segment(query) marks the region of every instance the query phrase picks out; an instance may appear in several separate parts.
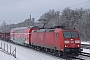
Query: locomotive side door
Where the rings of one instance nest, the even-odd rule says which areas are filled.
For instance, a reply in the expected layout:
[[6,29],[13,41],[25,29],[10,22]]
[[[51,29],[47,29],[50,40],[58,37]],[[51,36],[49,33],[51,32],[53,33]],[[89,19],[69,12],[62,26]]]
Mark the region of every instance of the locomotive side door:
[[59,45],[59,33],[55,32],[55,41],[54,41],[56,49]]

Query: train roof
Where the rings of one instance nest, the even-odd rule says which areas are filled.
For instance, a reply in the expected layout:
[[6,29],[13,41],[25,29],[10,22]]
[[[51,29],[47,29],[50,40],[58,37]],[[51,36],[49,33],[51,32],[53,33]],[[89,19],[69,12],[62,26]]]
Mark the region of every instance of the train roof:
[[28,27],[21,27],[11,29],[13,30],[21,30],[25,29],[36,28],[40,28],[37,26],[30,26]]
[[37,30],[34,30],[34,32],[54,32],[56,30],[54,29],[41,29]]
[[54,32],[56,30],[54,29],[59,29],[65,31],[78,31],[75,29],[71,29],[60,27],[54,27],[56,28],[46,29],[42,28],[38,30],[34,30],[34,32]]
[[72,29],[66,26],[56,26],[53,28],[59,28],[63,30],[75,30],[75,28],[72,28]]

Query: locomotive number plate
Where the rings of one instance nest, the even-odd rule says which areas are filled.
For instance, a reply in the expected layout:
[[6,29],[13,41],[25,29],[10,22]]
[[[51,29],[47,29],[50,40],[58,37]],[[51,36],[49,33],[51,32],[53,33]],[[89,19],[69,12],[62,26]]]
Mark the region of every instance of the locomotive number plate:
[[71,41],[71,43],[74,43],[74,41]]

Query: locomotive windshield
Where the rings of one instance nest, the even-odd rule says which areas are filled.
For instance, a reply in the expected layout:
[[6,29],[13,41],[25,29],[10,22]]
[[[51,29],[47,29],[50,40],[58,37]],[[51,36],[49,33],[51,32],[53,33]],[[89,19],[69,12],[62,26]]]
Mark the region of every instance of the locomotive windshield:
[[65,38],[78,38],[79,36],[78,37],[78,32],[63,32]]

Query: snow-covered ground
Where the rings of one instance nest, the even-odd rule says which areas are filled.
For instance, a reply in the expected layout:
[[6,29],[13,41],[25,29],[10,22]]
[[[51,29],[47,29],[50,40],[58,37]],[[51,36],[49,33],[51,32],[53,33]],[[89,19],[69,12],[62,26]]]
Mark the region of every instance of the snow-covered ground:
[[83,49],[83,52],[90,53],[90,49]]
[[[13,44],[6,42],[5,43],[12,46],[12,51],[15,46],[16,48],[16,58],[15,58],[12,56],[4,53],[0,51],[0,60],[64,60],[64,59],[52,56],[48,54],[43,53],[32,49],[21,46]],[[85,49],[82,51],[90,53],[90,49]],[[81,42],[84,44],[90,44],[87,42]],[[2,44],[5,42],[0,40],[0,45],[1,47],[1,42],[4,42]]]
[[[90,49],[83,49],[83,53],[84,52],[90,53]],[[86,44],[90,45],[90,42],[81,42],[81,44]]]
[[[17,49],[16,54],[16,58],[12,57],[14,56],[8,55],[0,51],[0,60],[63,60],[57,57],[52,56],[48,54],[43,53],[38,51],[36,51],[32,49],[21,46],[9,43],[8,44],[13,46],[11,47],[16,47],[16,51]],[[4,42],[2,41],[0,40],[0,42]],[[7,43],[6,41],[5,43]]]
[[15,58],[12,56],[6,54],[0,51],[0,60],[17,60],[17,58]]
[[81,42],[81,44],[89,44],[90,46],[90,42]]

